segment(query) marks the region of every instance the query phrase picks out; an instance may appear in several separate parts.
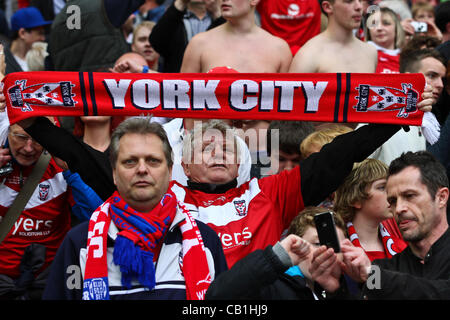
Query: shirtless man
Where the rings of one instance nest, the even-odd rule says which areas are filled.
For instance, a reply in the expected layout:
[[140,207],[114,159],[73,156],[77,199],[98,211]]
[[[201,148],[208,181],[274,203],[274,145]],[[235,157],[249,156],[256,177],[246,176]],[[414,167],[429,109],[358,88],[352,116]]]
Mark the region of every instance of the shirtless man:
[[319,0],[323,11],[328,17],[328,25],[325,31],[311,39],[299,50],[292,61],[289,72],[298,73],[330,73],[347,72],[370,73],[375,72],[377,61],[377,52],[374,47],[356,38],[353,33],[353,29],[358,28],[361,22],[362,16],[362,5],[361,0]]
[[288,44],[280,38],[273,36],[255,24],[255,9],[260,0],[222,0],[221,9],[223,17],[227,22],[206,32],[197,34],[189,43],[185,52],[181,72],[191,72],[195,73],[206,72],[215,67],[228,66],[240,72],[257,73],[266,73],[287,72],[292,59],[292,55]]

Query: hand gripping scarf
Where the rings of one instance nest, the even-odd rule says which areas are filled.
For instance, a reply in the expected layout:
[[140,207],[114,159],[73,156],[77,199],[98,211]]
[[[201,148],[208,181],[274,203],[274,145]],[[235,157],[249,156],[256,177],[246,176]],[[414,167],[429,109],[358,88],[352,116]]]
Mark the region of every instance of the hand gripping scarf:
[[430,143],[434,143],[439,135],[439,125],[430,112],[425,114],[416,108],[425,87],[425,77],[421,74],[317,73],[312,74],[278,73],[175,73],[171,74],[163,73],[130,74],[77,72],[21,72],[8,74],[3,80],[8,116],[11,124],[23,119],[36,116],[80,116],[97,115],[128,116],[145,114],[173,118],[197,118],[318,121],[323,122],[381,123],[422,126],[425,136]]
[[[396,254],[402,252],[395,243],[391,236],[384,226],[380,222],[379,228],[385,253],[388,258],[392,258]],[[353,224],[349,221],[347,224],[347,230],[349,238],[353,245],[362,248],[360,241]]]
[[[107,258],[107,236],[110,222],[113,221],[119,230],[114,247],[113,262],[120,267],[122,278],[122,285],[131,290],[131,283],[134,278],[151,290],[156,285],[154,263],[157,259],[164,235],[170,226],[175,216],[177,209],[177,200],[171,192],[165,194],[160,202],[151,212],[145,213],[137,212],[127,205],[116,191],[112,196],[93,213],[90,220],[87,247],[87,256],[83,288],[83,300],[109,300],[109,292]],[[194,220],[187,210],[181,209],[186,217],[179,225],[182,233],[183,255],[183,263],[182,270],[185,277],[187,298],[191,300],[203,298],[206,291],[211,281],[206,255],[200,233]]]

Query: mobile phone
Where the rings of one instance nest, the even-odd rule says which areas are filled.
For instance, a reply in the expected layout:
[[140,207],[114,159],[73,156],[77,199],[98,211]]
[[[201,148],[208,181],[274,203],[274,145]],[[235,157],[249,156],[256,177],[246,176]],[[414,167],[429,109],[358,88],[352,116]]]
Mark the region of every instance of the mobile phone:
[[413,21],[411,23],[412,27],[413,26],[416,33],[423,33],[427,32],[427,24],[425,22]]
[[333,213],[330,211],[326,211],[328,212],[319,213],[314,216],[314,220],[319,239],[320,244],[328,247],[333,248],[336,253],[340,252],[340,245],[338,237]]

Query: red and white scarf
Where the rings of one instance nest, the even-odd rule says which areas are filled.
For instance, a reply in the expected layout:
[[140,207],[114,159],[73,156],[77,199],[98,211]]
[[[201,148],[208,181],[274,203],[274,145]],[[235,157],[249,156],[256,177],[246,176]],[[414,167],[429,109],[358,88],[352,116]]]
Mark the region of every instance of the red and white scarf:
[[[111,220],[118,227],[119,231],[115,242],[114,253],[114,263],[119,264],[122,274],[122,282],[125,286],[130,287],[132,278],[136,278],[143,284],[151,289],[155,286],[155,273],[153,261],[157,260],[161,243],[165,233],[174,219],[178,206],[185,216],[185,220],[179,223],[182,235],[183,261],[180,267],[185,278],[187,299],[192,300],[203,299],[211,280],[206,254],[202,239],[196,223],[190,214],[181,204],[177,202],[174,194],[169,191],[151,212],[141,213],[130,208],[120,197],[116,192],[92,214],[89,224],[86,264],[83,289],[83,300],[109,300],[109,292],[107,258],[107,236]],[[120,243],[131,244],[134,248],[118,245]],[[152,259],[148,262],[144,261],[149,254]],[[128,259],[129,263],[122,263]],[[129,253],[134,250],[133,254]]]
[[[383,245],[385,254],[387,258],[392,258],[396,254],[402,251],[397,246],[393,239],[381,222],[379,226],[380,235],[382,240]],[[349,238],[353,245],[358,247],[362,247],[357,233],[352,222],[347,222],[347,231]]]
[[355,123],[380,123],[422,126],[425,138],[433,145],[439,135],[439,124],[430,112],[424,113],[418,110],[417,105],[426,86],[423,74],[322,73],[236,73],[227,71],[222,73],[162,73],[128,74],[80,72],[21,72],[8,74],[3,80],[8,116],[11,124],[29,117],[44,116],[89,116],[93,115],[130,116],[146,113],[161,117],[178,118],[278,120],[286,120]]

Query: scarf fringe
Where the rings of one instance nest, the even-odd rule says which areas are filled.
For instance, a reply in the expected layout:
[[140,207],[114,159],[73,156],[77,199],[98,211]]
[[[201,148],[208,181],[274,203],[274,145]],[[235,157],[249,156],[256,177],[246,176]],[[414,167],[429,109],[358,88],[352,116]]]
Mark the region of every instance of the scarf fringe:
[[425,112],[423,116],[422,123],[422,129],[425,139],[432,145],[436,143],[439,139],[440,135],[440,125],[435,116],[432,112]]
[[115,264],[120,266],[120,270],[122,274],[122,285],[128,289],[132,287],[131,283],[134,278],[138,279],[139,282],[150,289],[154,288],[156,283],[155,276],[155,270],[153,262],[153,253],[149,251],[143,251],[132,241],[122,236],[118,235],[115,242],[113,258]]

